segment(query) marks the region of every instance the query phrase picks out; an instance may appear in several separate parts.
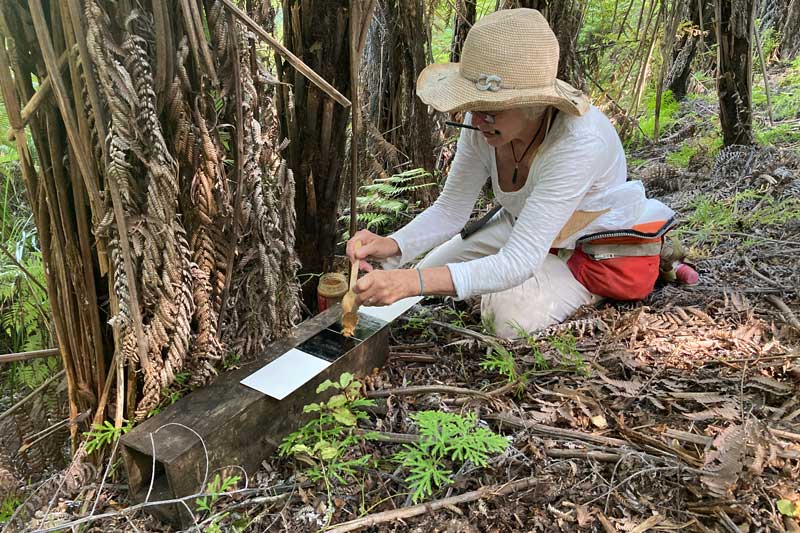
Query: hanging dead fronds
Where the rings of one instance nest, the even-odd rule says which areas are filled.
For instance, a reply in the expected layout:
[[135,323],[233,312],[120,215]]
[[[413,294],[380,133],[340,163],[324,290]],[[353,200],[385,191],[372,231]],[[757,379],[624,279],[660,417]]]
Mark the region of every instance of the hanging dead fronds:
[[[32,17],[25,6],[16,3],[0,7],[0,28],[8,28],[13,61],[4,76],[3,94],[19,94],[19,101],[5,103],[19,110],[33,95],[33,74],[41,80],[55,73],[40,71],[42,40],[50,32],[55,54],[69,58],[68,82],[57,86],[71,88],[56,111],[50,94],[42,100],[49,110],[45,121],[32,114],[31,129],[42,162],[40,175],[31,165],[24,167],[30,202],[35,208],[60,342],[69,342],[71,348],[63,350],[72,403],[104,411],[109,397],[128,398],[127,416],[145,417],[159,404],[164,390],[184,371],[196,386],[214,377],[228,348],[248,356],[291,326],[298,314],[297,260],[294,250],[294,180],[278,155],[274,114],[268,74],[241,30],[220,2],[179,2],[175,12],[158,5],[129,8],[103,0],[67,0],[62,4],[48,6],[57,17]],[[79,127],[69,139],[81,138],[86,146],[60,144],[65,126],[59,113],[71,106]],[[109,291],[96,296],[86,281],[107,277]],[[240,146],[243,154],[241,174],[225,167]],[[64,190],[65,176],[87,180],[87,187]],[[103,391],[105,382],[133,385],[131,390]],[[111,380],[106,368],[128,372],[128,379]],[[82,169],[96,169],[96,177],[79,174],[72,154]],[[101,309],[87,317],[78,312],[88,305]],[[102,348],[114,345],[116,366]],[[234,85],[234,68],[240,71],[241,92]],[[80,236],[72,234],[84,225],[95,229]],[[234,192],[241,202],[234,211]],[[111,317],[107,324],[100,323],[100,316]],[[230,331],[218,332],[220,323]],[[245,111],[237,121],[238,107]]]

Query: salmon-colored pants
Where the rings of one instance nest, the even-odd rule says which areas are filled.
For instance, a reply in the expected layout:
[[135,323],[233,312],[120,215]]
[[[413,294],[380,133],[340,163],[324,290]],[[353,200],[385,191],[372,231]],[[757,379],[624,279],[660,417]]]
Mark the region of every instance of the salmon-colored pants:
[[[598,302],[600,298],[592,294],[574,278],[566,263],[567,259],[548,253],[539,271],[520,285],[500,292],[487,294],[481,297],[481,320],[494,330],[495,335],[506,338],[519,337],[518,328],[533,332],[564,320],[582,305]],[[452,263],[468,261],[497,253],[510,236],[514,216],[502,209],[483,227],[465,240],[458,235],[429,252],[416,268],[443,266]]]

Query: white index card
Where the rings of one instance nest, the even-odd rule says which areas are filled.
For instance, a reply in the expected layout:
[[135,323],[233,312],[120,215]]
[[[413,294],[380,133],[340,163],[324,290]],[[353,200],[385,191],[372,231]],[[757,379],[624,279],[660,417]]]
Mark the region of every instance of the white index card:
[[415,296],[402,299],[388,306],[363,306],[359,308],[359,312],[378,318],[387,322],[391,322],[392,321],[408,310],[417,303],[423,299],[419,296]]
[[281,400],[317,375],[332,363],[295,348],[293,348],[284,354],[241,381],[242,384],[254,389],[276,399]]

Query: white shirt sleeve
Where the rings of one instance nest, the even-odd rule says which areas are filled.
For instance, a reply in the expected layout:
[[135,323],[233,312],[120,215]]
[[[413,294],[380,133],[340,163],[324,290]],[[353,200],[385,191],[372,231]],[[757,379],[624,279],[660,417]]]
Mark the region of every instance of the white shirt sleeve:
[[556,142],[539,162],[534,161],[534,175],[530,177],[536,181],[506,243],[496,254],[465,262],[448,264],[456,291],[459,299],[481,294],[503,291],[519,285],[534,275],[541,266],[555,238],[578,207],[581,201],[590,189],[596,176],[602,175],[608,165],[608,148],[599,135],[583,133],[578,140],[575,135],[568,135]]
[[476,138],[479,133],[473,130],[463,129],[458,140],[456,154],[442,192],[434,203],[405,226],[388,237],[396,240],[402,255],[389,258],[383,262],[384,268],[397,268],[407,263],[423,253],[445,242],[461,230],[467,222],[483,185],[490,176],[490,171],[484,157],[480,153]]

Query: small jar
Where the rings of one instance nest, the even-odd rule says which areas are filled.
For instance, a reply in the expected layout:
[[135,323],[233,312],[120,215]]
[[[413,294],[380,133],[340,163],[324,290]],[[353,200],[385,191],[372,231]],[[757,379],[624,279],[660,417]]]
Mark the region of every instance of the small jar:
[[318,307],[318,311],[321,312],[340,302],[349,289],[346,277],[340,273],[327,273],[322,275],[319,281],[317,291]]

